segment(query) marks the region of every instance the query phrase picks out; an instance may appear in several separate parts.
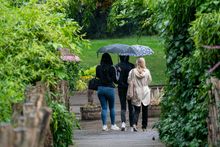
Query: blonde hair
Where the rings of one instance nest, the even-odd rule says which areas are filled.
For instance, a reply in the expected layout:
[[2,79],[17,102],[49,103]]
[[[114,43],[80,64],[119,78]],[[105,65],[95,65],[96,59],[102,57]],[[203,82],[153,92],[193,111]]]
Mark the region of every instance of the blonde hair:
[[145,68],[146,70],[146,66],[145,59],[143,57],[141,57],[137,59],[136,62],[136,66],[139,72],[142,72]]

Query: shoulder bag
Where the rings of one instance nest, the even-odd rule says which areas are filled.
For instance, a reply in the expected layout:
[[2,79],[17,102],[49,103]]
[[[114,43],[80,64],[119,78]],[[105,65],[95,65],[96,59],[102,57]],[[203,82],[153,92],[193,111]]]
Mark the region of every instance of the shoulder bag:
[[95,90],[97,90],[100,83],[100,80],[96,77],[92,78],[90,81],[89,79],[88,85],[88,89]]
[[130,83],[128,83],[127,97],[127,100],[130,100],[134,98],[135,91],[134,93],[135,89],[134,80],[134,72],[132,68],[132,70],[131,73],[132,71],[131,75],[131,79]]

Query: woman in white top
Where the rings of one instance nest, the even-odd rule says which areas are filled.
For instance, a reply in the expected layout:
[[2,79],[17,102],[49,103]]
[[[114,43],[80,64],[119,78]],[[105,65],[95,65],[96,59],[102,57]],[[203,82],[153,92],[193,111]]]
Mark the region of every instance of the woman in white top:
[[133,94],[134,95],[131,100],[132,104],[134,107],[135,112],[134,113],[134,118],[133,131],[137,131],[136,125],[137,127],[141,106],[142,108],[142,127],[143,131],[146,131],[148,120],[148,106],[150,103],[150,89],[148,85],[152,80],[152,78],[150,72],[146,67],[145,63],[145,59],[141,57],[136,60],[136,67],[129,72],[128,81],[129,85],[132,81],[134,89]]

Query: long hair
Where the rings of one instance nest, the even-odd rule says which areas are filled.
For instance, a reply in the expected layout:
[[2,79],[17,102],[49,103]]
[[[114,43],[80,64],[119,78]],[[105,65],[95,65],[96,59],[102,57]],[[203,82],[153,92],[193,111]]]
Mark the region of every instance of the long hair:
[[104,53],[102,56],[100,63],[102,65],[113,65],[113,62],[111,57],[108,53]]
[[111,81],[111,79],[110,72],[109,72],[111,67],[113,64],[112,58],[111,57],[108,53],[104,53],[102,56],[100,63],[101,67],[101,72],[102,72],[101,76],[105,76],[105,78],[103,77],[100,78],[107,81],[107,82]]
[[146,65],[145,60],[143,57],[141,57],[137,59],[136,62],[136,66],[137,70],[141,73],[145,70],[143,69],[146,69]]

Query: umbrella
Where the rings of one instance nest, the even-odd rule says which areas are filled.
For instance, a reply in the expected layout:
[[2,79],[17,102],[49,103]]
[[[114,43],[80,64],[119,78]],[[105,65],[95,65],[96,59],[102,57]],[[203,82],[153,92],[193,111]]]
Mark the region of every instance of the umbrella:
[[112,45],[108,45],[100,48],[97,52],[98,53],[114,53],[125,56],[141,56],[150,55],[154,53],[152,49],[150,47],[141,45],[134,45],[118,44],[110,44]]

